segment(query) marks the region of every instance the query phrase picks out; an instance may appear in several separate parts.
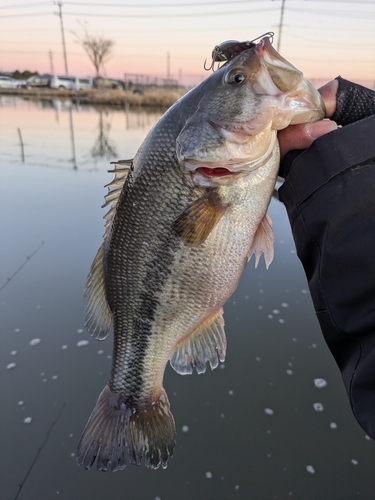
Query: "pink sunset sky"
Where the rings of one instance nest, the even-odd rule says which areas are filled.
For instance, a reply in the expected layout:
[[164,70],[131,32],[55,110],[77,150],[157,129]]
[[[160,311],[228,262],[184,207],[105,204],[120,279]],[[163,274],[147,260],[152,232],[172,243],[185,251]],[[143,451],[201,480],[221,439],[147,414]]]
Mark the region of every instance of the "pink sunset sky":
[[[214,45],[229,39],[250,40],[268,31],[275,31],[274,47],[280,42],[280,53],[314,82],[326,81],[340,75],[373,88],[375,80],[375,0],[326,0],[322,1],[304,0],[191,0],[86,0],[62,1],[62,14],[66,44],[69,75],[94,76],[94,69],[83,49],[76,41],[86,30],[91,35],[112,39],[115,43],[112,56],[105,66],[107,76],[122,79],[126,73],[165,77],[169,76],[188,86],[197,83],[208,74],[202,69],[205,58],[209,59]],[[48,73],[65,74],[61,28],[57,2],[30,0],[1,0],[0,5],[0,71],[28,70]],[[281,33],[280,29],[281,9],[284,2],[284,12]]]

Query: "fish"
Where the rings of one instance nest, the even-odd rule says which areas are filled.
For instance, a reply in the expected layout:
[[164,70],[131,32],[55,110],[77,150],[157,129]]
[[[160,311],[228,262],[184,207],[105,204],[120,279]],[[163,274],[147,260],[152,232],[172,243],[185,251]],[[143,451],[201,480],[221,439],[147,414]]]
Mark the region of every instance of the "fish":
[[279,166],[279,150],[277,131],[289,125],[318,120],[324,116],[324,105],[319,93],[292,64],[285,60],[272,46],[269,37],[265,36],[254,45],[239,44],[226,62],[169,108],[148,134],[133,159],[114,162],[114,179],[108,184],[106,226],[103,241],[90,268],[85,291],[85,325],[93,337],[101,341],[113,334],[112,366],[109,381],[101,393],[85,427],[77,448],[77,463],[88,469],[95,463],[98,471],[117,471],[125,468],[127,464],[144,465],[149,468],[166,467],[176,445],[176,429],[168,398],[163,386],[164,371],[168,362],[178,374],[204,373],[209,365],[212,370],[224,361],[227,347],[222,307],[235,290],[246,264],[254,253],[256,266],[263,253],[267,269],[273,258],[273,229],[267,211],[277,178]]

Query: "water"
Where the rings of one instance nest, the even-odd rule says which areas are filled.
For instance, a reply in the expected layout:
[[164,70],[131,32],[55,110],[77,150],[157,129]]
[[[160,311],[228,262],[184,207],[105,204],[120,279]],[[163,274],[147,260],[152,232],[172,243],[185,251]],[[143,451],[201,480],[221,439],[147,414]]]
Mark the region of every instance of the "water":
[[[0,368],[1,378],[1,498],[23,500],[109,498],[131,500],[282,499],[315,500],[319,498],[334,500],[370,499],[375,497],[375,445],[365,435],[352,416],[338,370],[323,340],[313,310],[304,273],[296,255],[284,207],[275,199],[269,207],[276,235],[275,259],[267,272],[262,261],[257,270],[250,261],[235,293],[225,307],[225,315],[228,349],[226,362],[213,372],[183,377],[167,367],[165,381],[177,427],[177,446],[166,470],[153,471],[132,466],[114,474],[78,468],[74,456],[78,440],[99,393],[108,379],[111,362],[111,340],[97,342],[83,328],[83,290],[86,276],[103,234],[103,186],[113,178],[107,172],[110,160],[132,158],[147,132],[159,116],[159,112],[140,112],[76,106],[59,102],[31,102],[2,97],[0,111],[0,144],[1,255],[0,286],[1,336]],[[18,128],[24,144],[22,153]]]

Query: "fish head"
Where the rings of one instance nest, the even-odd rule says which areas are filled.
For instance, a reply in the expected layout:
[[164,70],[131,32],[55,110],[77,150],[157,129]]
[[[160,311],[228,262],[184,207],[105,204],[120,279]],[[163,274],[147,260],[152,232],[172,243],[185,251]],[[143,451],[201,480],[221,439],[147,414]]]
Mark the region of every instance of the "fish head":
[[178,160],[189,171],[193,173],[203,169],[211,170],[211,177],[224,177],[228,174],[239,173],[248,173],[268,161],[269,157],[278,153],[277,132],[290,124],[305,123],[323,118],[325,113],[324,104],[318,91],[304,78],[302,73],[280,55],[272,46],[268,37],[264,37],[260,42],[249,48],[241,49],[245,44],[239,44],[239,53],[208,77],[201,85],[201,98],[197,107],[187,120],[177,138],[176,149]]

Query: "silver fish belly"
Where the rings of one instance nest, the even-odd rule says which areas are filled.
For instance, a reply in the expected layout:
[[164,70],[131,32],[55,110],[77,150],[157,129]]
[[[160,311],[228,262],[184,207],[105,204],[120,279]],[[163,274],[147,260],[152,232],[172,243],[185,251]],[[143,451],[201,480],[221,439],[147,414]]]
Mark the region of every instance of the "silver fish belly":
[[130,463],[155,468],[166,467],[175,445],[176,433],[168,399],[163,387],[163,378],[167,361],[179,374],[204,373],[208,363],[213,370],[225,358],[226,344],[222,307],[234,291],[247,262],[254,253],[257,264],[263,252],[268,267],[273,257],[273,232],[267,210],[275,184],[279,165],[277,130],[290,124],[316,120],[323,116],[323,105],[318,93],[291,64],[280,57],[266,38],[241,51],[221,68],[176,103],[160,120],[146,138],[133,161],[117,163],[106,200],[110,208],[104,240],[92,265],[86,288],[86,325],[93,337],[102,340],[113,332],[114,344],[111,376],[91,415],[78,445],[77,463],[89,469],[97,459],[97,470],[120,470]]

